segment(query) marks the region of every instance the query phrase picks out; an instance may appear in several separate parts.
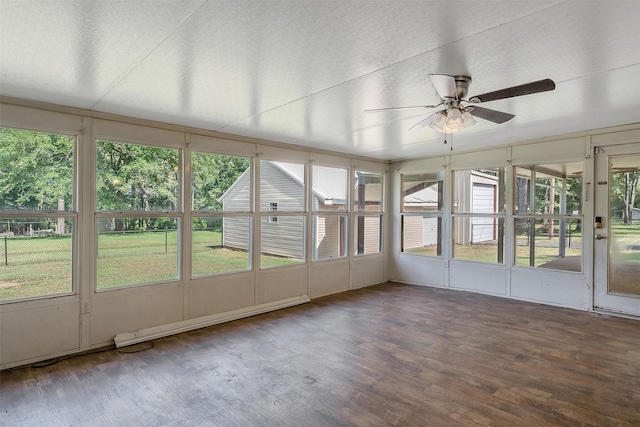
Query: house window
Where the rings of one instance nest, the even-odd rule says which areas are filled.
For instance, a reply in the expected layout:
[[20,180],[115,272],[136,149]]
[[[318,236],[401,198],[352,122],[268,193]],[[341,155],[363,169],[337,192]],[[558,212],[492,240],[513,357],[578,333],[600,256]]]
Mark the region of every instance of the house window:
[[582,271],[582,236],[583,226],[582,203],[582,184],[583,162],[514,167],[515,190],[514,205],[515,265],[578,272]]
[[0,218],[0,302],[19,300],[73,293],[73,255],[74,235],[78,217],[74,203],[74,155],[75,137],[0,127]]
[[179,234],[181,214],[180,203],[180,150],[111,141],[97,141],[96,160],[96,208],[98,245],[97,274],[97,289],[101,290],[177,279],[179,275],[178,262]]
[[442,256],[442,229],[444,172],[440,171],[433,173],[405,174],[401,175],[402,194],[401,199],[402,223],[402,252],[427,256]]
[[504,264],[505,220],[505,168],[487,168],[482,169],[455,171],[453,177],[453,213],[452,217],[453,245],[453,258],[471,261]]
[[305,262],[306,223],[305,200],[306,173],[304,164],[265,160],[260,160],[260,213],[261,247],[260,268],[278,267]]
[[[270,202],[269,205],[269,212],[277,212],[278,210],[278,206],[277,202]],[[272,224],[278,223],[278,217],[276,216],[270,216],[269,219],[269,223],[273,223]]]
[[382,174],[363,171],[355,171],[355,188],[354,207],[356,214],[356,238],[355,251],[357,255],[364,255],[382,252],[383,198],[383,178]]
[[248,213],[252,212],[252,205],[251,159],[247,158],[200,152],[191,152],[193,205],[192,210],[191,276],[197,277],[251,270],[251,249],[253,221]]
[[348,178],[348,169],[313,165],[312,170],[312,211],[314,211],[312,229],[312,257],[313,261],[339,258],[347,256],[347,230],[348,218],[345,214],[347,210]]

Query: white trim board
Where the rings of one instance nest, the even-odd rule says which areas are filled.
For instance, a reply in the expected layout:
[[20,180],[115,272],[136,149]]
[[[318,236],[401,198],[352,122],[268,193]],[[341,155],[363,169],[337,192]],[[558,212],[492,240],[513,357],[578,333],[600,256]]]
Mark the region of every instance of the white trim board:
[[211,315],[158,326],[142,329],[136,331],[118,334],[114,338],[116,348],[127,346],[154,339],[210,326],[257,315],[310,302],[310,298],[306,295],[294,297],[249,307]]

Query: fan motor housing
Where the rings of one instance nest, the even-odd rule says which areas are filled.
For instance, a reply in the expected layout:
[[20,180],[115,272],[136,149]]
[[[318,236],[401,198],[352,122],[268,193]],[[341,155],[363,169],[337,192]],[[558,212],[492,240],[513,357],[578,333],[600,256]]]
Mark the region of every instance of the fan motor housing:
[[457,93],[457,99],[465,99],[467,95],[469,86],[472,80],[470,76],[454,76],[455,81]]

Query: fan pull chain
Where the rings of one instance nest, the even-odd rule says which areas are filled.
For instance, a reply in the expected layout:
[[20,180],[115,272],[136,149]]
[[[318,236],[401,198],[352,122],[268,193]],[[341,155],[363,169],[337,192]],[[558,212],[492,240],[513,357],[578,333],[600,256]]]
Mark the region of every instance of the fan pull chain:
[[[451,130],[450,135],[451,144],[450,146],[450,150],[453,151],[453,133]],[[445,137],[444,142],[445,146],[447,144],[446,133],[446,126],[445,129]]]

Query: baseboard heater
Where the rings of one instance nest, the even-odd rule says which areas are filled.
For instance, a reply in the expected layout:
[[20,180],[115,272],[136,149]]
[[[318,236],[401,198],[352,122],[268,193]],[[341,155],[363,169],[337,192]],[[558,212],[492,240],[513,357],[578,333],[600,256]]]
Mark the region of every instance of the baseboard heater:
[[114,337],[115,344],[117,348],[131,345],[175,334],[223,323],[269,312],[310,302],[310,298],[306,295],[286,299],[235,310],[163,325],[142,329],[132,332],[123,333],[119,334]]

